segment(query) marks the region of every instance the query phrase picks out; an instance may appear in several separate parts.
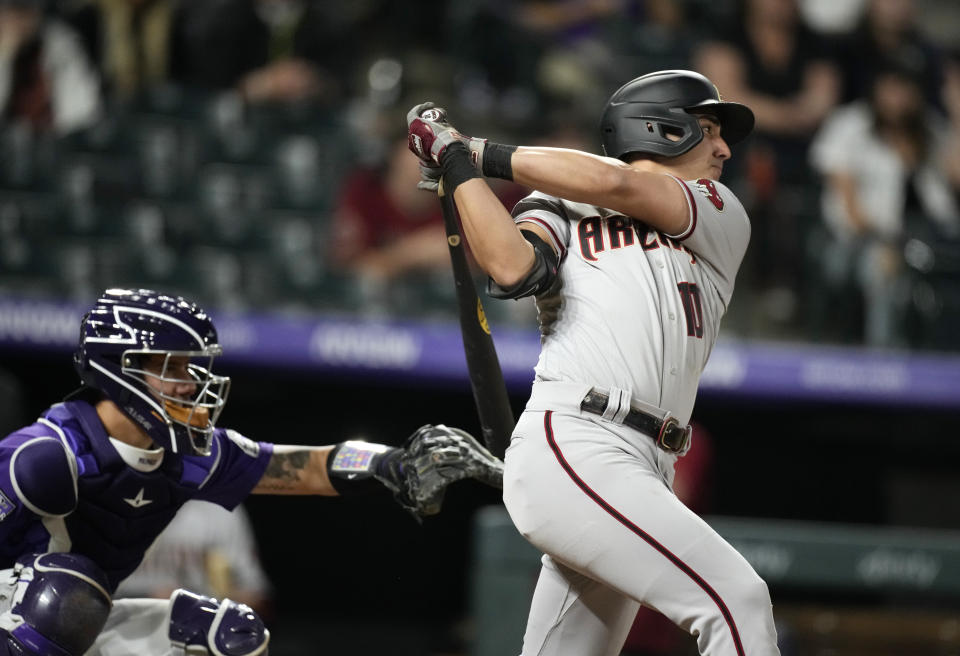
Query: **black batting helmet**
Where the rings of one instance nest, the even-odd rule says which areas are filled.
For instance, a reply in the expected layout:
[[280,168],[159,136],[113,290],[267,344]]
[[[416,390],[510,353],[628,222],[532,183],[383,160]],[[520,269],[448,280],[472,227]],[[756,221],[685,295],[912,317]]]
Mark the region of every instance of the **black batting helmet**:
[[696,146],[704,137],[696,114],[710,114],[716,116],[720,123],[723,137],[729,146],[739,142],[749,134],[754,124],[754,114],[746,105],[721,101],[718,90],[708,78],[696,72],[684,70],[667,70],[648,74],[637,78],[624,85],[613,94],[606,105],[601,121],[601,136],[604,153],[608,156],[621,159],[633,153],[644,153],[672,157],[679,156]]

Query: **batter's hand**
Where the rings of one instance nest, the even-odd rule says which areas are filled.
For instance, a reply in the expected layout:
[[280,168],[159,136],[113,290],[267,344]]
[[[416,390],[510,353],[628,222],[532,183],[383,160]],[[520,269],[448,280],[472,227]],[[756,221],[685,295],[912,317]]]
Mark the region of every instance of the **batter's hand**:
[[426,102],[413,107],[407,114],[408,132],[408,147],[424,163],[438,165],[444,149],[451,144],[460,141],[460,135],[446,119],[446,112],[441,108],[437,108],[432,102]]
[[398,502],[418,518],[439,513],[447,486],[459,480],[473,478],[492,486],[502,488],[503,463],[495,457],[474,438],[464,431],[440,424],[434,425],[426,424],[411,435],[405,444],[398,462],[397,475],[392,484],[387,484],[393,491]]
[[427,191],[438,192],[442,171],[438,165],[434,164],[427,164],[421,160],[420,165],[420,180],[417,184],[417,188]]
[[415,106],[407,113],[408,133],[408,148],[426,164],[439,164],[443,152],[447,146],[458,141],[465,144],[471,152],[471,160],[477,170],[482,173],[482,158],[487,139],[469,137],[459,132],[449,123],[446,111],[430,101]]

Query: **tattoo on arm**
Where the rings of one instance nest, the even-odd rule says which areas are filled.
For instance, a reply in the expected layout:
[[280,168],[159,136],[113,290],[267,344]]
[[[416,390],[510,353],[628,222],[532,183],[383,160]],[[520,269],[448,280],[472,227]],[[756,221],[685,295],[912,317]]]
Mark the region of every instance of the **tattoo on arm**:
[[274,452],[259,484],[259,488],[278,491],[289,490],[294,490],[299,487],[310,459],[310,452],[306,449],[296,451]]

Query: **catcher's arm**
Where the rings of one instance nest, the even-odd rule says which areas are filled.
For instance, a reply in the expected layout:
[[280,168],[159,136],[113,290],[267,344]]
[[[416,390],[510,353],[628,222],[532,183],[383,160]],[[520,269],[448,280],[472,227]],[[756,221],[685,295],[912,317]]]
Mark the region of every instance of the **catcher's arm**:
[[330,446],[319,447],[276,445],[267,469],[252,493],[259,494],[296,494],[349,495],[370,494],[385,488],[392,492],[398,503],[416,516],[432,515],[440,511],[446,487],[457,480],[472,478],[496,487],[502,487],[503,462],[496,458],[473,437],[460,429],[428,424],[415,431],[401,448],[360,441],[349,441]]
[[313,494],[331,496],[337,495],[337,491],[331,483],[327,470],[327,462],[330,454],[336,446],[320,446],[278,445],[274,446],[273,453],[265,471],[257,485],[252,490],[252,494],[269,494],[306,495]]

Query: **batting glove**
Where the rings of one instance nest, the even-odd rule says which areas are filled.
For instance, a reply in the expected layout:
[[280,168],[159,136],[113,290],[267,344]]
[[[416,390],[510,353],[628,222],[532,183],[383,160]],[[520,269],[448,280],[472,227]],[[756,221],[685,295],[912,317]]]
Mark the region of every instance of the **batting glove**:
[[438,192],[440,182],[442,175],[442,170],[438,165],[425,163],[421,159],[420,166],[420,180],[417,184],[417,188],[425,191]]
[[407,113],[408,133],[408,145],[411,151],[427,165],[440,163],[443,152],[447,146],[458,141],[466,145],[471,152],[471,161],[477,171],[482,173],[483,154],[487,140],[466,136],[459,132],[447,121],[447,112],[430,101],[415,106]]

